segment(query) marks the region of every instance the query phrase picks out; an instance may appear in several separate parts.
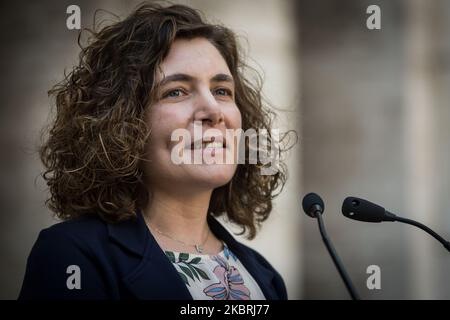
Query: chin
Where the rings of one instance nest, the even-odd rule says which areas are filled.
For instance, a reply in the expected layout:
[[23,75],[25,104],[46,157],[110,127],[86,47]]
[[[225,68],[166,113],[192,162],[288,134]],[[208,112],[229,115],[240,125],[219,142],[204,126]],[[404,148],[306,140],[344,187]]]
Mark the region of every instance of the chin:
[[202,168],[198,168],[198,170],[195,174],[193,184],[199,185],[203,185],[210,189],[214,189],[218,187],[222,186],[228,183],[232,178],[236,170],[236,165],[209,165],[206,167],[202,164]]

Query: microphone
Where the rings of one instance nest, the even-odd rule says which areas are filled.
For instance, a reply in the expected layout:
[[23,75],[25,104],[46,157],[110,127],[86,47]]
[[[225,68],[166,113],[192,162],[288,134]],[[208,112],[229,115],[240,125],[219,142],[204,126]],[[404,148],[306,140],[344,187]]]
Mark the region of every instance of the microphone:
[[347,197],[342,204],[342,212],[345,217],[352,219],[367,222],[377,223],[385,221],[396,221],[415,226],[425,231],[437,240],[450,252],[450,243],[428,227],[416,221],[396,216],[396,215],[386,210],[382,207],[369,201],[355,197]]
[[314,193],[309,193],[304,196],[302,203],[303,211],[309,216],[313,218],[317,218],[320,234],[321,232],[322,239],[337,269],[350,295],[353,300],[359,300],[360,298],[349,277],[343,265],[326,232],[322,217],[325,208],[324,203],[320,196]]

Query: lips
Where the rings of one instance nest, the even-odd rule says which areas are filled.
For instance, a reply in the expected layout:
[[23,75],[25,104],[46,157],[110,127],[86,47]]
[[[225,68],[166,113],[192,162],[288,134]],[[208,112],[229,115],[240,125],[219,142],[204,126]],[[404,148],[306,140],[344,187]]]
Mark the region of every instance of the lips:
[[226,142],[224,138],[223,140],[223,136],[211,136],[207,137],[204,137],[201,139],[195,141],[190,145],[190,149],[192,150],[197,149],[207,149],[226,148]]

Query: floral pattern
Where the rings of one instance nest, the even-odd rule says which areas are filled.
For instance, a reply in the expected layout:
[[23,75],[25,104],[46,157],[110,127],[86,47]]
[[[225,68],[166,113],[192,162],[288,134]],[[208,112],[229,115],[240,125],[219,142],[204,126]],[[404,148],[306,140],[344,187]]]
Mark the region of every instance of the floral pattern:
[[194,257],[189,261],[190,257],[188,253],[180,253],[177,260],[173,251],[165,251],[166,255],[172,263],[177,264],[181,271],[179,274],[187,286],[189,286],[189,281],[187,277],[195,281],[195,279],[200,280],[200,278],[206,280],[210,280],[206,273],[197,266],[200,264],[201,258],[199,257]]
[[219,282],[211,285],[204,289],[204,293],[208,296],[212,297],[215,300],[250,300],[250,292],[244,284],[242,277],[237,269],[233,266],[229,266],[225,260],[219,256],[214,256],[213,259],[219,264],[213,271],[216,276],[219,280]]
[[[166,256],[174,265],[185,284],[189,287],[194,283],[200,284],[205,298],[209,297],[210,299],[219,300],[249,300],[251,296],[249,288],[245,285],[244,280],[238,269],[232,263],[239,261],[232,251],[225,245],[223,251],[217,255],[199,255],[184,253],[178,253],[170,251],[165,251]],[[215,265],[212,271],[207,268],[211,268],[211,262]],[[209,259],[207,264],[205,259]]]

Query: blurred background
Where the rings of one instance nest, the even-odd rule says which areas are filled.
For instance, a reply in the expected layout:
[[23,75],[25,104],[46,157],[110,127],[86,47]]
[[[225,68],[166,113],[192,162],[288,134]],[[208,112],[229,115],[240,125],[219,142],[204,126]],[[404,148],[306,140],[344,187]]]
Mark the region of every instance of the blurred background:
[[[264,74],[264,95],[277,109],[280,130],[296,129],[301,139],[287,157],[289,172],[288,184],[275,203],[274,211],[254,241],[242,240],[263,254],[284,277],[290,299],[348,299],[348,295],[321,240],[316,222],[301,212],[301,197],[311,191],[319,193],[327,203],[324,218],[330,237],[363,299],[450,299],[450,256],[440,244],[425,233],[413,227],[396,223],[371,224],[348,220],[340,212],[343,199],[350,195],[366,198],[403,217],[415,219],[427,225],[446,238],[450,239],[450,104],[450,1],[442,0],[297,0],[194,0],[172,2],[190,5],[202,11],[209,21],[227,25],[239,35],[250,64]],[[0,143],[1,151],[0,210],[0,299],[16,299],[21,286],[27,257],[40,230],[57,222],[43,203],[48,196],[46,185],[40,177],[43,168],[35,152],[41,128],[53,118],[51,103],[46,90],[62,79],[64,70],[76,64],[79,51],[77,44],[78,31],[66,28],[66,8],[74,3],[81,8],[81,27],[92,27],[95,9],[104,9],[125,17],[142,1],[29,1],[17,0],[0,2],[0,38],[2,45],[0,53]],[[366,25],[368,5],[378,5],[381,10],[381,30],[369,30]],[[381,289],[369,290],[366,284],[369,265],[378,265],[381,271]],[[102,13],[99,18],[113,18]]]

